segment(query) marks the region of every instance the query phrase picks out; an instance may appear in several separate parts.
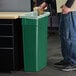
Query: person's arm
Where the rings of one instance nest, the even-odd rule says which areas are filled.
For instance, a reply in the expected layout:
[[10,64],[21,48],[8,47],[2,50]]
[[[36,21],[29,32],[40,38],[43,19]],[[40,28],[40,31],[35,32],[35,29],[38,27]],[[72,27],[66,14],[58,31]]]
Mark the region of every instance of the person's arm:
[[68,1],[64,4],[69,8],[70,8],[74,2],[76,0],[66,0]]
[[40,10],[44,10],[47,6],[47,3],[45,2],[43,2],[39,7]]
[[48,4],[52,3],[51,2],[51,0],[44,0],[44,2],[46,2]]
[[71,13],[71,7],[75,0],[67,0],[67,1],[63,6],[62,4],[61,10],[62,8],[62,13],[65,14],[69,13],[70,11]]
[[44,0],[44,2],[39,6],[41,10],[44,10],[48,5],[49,4],[51,3],[51,0]]

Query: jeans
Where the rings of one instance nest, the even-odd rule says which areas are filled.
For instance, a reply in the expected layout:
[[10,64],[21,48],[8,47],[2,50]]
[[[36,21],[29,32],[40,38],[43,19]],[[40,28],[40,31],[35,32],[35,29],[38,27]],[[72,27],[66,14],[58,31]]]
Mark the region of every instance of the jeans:
[[76,64],[76,12],[71,12],[67,14],[62,14],[60,20],[60,33],[61,45],[61,49],[62,55],[65,61],[69,62],[71,64]]

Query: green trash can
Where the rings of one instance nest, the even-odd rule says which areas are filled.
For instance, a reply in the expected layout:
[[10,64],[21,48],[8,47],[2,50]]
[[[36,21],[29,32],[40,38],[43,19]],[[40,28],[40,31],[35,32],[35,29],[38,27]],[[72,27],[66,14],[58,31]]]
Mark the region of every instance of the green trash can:
[[24,71],[27,72],[35,72],[39,71],[44,68],[47,64],[47,31],[48,21],[48,17],[50,13],[49,12],[45,12],[43,15],[37,16],[32,12],[31,12],[27,14],[26,14],[20,18],[22,18],[22,27],[23,41],[23,46],[24,60]]

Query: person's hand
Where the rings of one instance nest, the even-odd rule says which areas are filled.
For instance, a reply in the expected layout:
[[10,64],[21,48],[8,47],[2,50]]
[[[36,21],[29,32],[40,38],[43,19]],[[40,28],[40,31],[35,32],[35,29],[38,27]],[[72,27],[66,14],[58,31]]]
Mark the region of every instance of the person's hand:
[[43,11],[45,9],[41,6],[38,6],[38,9]]
[[39,7],[40,10],[44,10],[48,7],[47,6],[46,2],[43,2]]
[[64,14],[69,14],[67,13],[71,12],[71,8],[69,8],[65,5],[62,5],[61,7],[63,15]]
[[32,8],[35,9],[33,10],[38,12],[38,15],[40,15],[44,13],[45,12],[43,11],[47,9],[47,5],[46,2],[43,2],[40,6]]

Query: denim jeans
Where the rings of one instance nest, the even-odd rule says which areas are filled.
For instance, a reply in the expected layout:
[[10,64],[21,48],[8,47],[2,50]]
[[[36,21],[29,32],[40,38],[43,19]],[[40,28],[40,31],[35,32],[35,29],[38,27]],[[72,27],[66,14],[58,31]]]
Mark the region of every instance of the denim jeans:
[[76,12],[71,12],[67,14],[62,14],[60,20],[60,31],[61,45],[61,49],[62,55],[65,61],[71,62],[69,63],[72,64],[76,64]]

